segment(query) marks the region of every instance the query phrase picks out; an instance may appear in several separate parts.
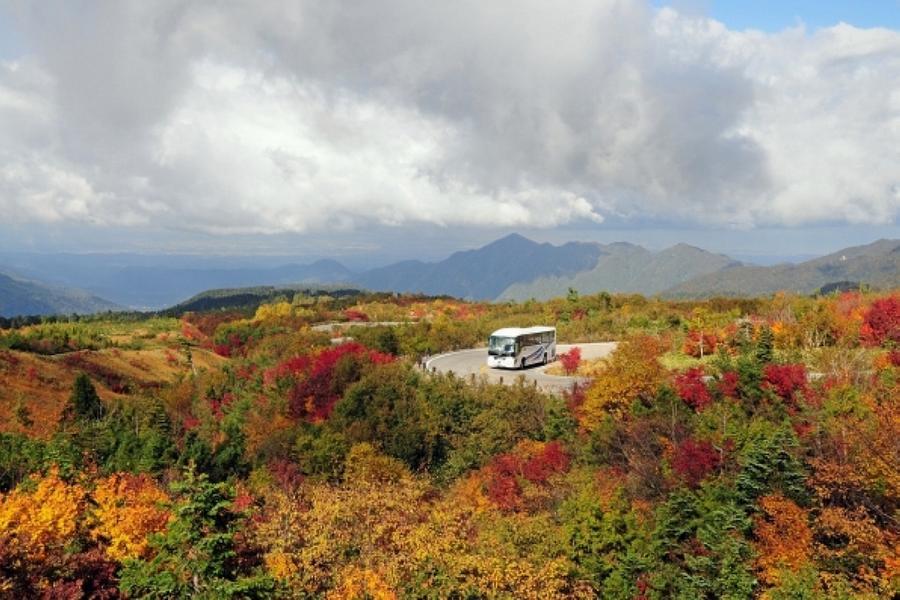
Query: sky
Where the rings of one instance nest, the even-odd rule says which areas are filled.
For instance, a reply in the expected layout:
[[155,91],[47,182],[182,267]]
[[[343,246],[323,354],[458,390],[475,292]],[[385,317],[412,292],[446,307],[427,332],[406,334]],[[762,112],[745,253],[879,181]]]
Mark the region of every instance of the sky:
[[600,0],[425,3],[412,0],[351,1],[273,0],[263,3],[0,1],[0,251],[261,254],[344,257],[348,262],[375,263],[404,258],[435,259],[515,231],[541,241],[630,241],[658,249],[680,241],[761,262],[820,254],[900,233],[900,2],[893,0],[763,2]]

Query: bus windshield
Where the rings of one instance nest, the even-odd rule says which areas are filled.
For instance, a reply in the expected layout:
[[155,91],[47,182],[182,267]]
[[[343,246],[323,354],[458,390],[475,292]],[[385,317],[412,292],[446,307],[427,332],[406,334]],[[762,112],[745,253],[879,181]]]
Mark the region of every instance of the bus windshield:
[[510,337],[491,336],[489,339],[489,346],[488,351],[489,355],[511,356],[515,355],[515,339]]

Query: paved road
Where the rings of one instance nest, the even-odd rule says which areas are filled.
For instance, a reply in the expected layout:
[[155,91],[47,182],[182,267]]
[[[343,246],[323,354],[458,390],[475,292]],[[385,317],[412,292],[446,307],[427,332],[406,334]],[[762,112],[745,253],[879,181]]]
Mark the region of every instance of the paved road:
[[[441,372],[452,372],[460,376],[483,375],[490,381],[508,383],[514,383],[520,375],[528,381],[534,381],[545,390],[556,392],[571,388],[572,384],[583,380],[582,378],[547,375],[545,366],[535,366],[520,370],[494,369],[486,366],[487,348],[479,348],[440,355],[427,360],[426,369]],[[557,353],[563,353],[575,346],[581,348],[582,359],[595,359],[607,356],[616,346],[616,342],[603,342],[605,343],[563,344],[557,345]]]
[[319,324],[311,327],[312,330],[317,331],[332,332],[336,330],[341,331],[354,327],[369,327],[392,326],[398,326],[412,324],[415,322],[408,321],[404,322],[398,321],[383,321],[379,322],[371,321],[345,321],[343,322],[336,322]]

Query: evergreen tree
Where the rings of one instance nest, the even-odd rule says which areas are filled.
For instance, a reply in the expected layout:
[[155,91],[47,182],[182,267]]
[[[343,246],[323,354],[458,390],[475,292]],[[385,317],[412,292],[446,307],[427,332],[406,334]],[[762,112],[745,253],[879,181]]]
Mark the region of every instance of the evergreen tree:
[[102,419],[105,413],[105,407],[88,375],[81,372],[75,379],[70,397],[64,410],[65,420],[77,420],[96,421]]
[[240,599],[270,598],[275,594],[275,581],[261,571],[258,553],[238,544],[237,535],[243,524],[243,516],[233,510],[232,492],[225,483],[211,483],[204,474],[197,475],[189,468],[182,481],[173,484],[172,489],[178,499],[174,509],[174,518],[163,533],[152,538],[151,546],[154,551],[152,559],[134,559],[126,562],[120,574],[120,588],[129,597],[153,598]]
[[759,362],[763,364],[772,362],[774,358],[773,350],[774,346],[774,335],[771,329],[768,325],[764,325],[760,330],[756,346],[756,356]]

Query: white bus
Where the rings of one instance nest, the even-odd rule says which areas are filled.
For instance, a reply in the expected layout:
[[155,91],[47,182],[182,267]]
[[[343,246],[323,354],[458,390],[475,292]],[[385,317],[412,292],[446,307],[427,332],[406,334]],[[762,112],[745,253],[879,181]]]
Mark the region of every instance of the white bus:
[[523,368],[530,365],[539,364],[545,364],[556,359],[556,331],[555,327],[537,326],[526,328],[504,328],[493,332],[489,338],[487,365],[492,368]]

